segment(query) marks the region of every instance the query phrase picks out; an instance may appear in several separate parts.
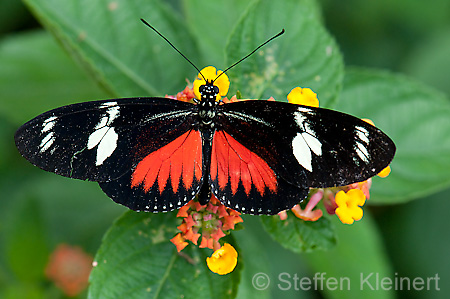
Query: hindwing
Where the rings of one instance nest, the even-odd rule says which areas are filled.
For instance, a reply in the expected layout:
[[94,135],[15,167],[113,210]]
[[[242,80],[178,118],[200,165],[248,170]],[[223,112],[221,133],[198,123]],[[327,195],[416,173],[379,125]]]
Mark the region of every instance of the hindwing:
[[237,211],[249,214],[261,214],[272,215],[284,210],[289,209],[303,200],[309,192],[309,188],[292,185],[276,173],[264,159],[253,150],[245,146],[234,138],[224,130],[217,130],[213,138],[212,147],[210,179],[211,189],[214,194],[224,205]]

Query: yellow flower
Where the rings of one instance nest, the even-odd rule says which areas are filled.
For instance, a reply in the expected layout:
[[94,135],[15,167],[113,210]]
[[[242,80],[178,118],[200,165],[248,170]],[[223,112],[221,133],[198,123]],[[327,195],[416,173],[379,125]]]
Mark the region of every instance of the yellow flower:
[[291,90],[287,97],[289,103],[302,105],[314,107],[319,107],[319,101],[317,97],[317,94],[313,92],[310,88],[306,88],[296,87],[295,88]]
[[216,70],[216,68],[212,66],[209,66],[202,69],[198,75],[196,79],[193,83],[193,88],[195,96],[198,99],[202,98],[199,91],[199,87],[206,84],[205,79],[209,81],[214,81],[214,85],[219,88],[219,93],[217,96],[216,101],[218,101],[227,94],[230,84],[228,76],[220,70]]
[[370,125],[375,126],[373,121],[369,119],[361,119],[367,123],[372,124]]
[[227,274],[233,271],[237,264],[237,257],[238,255],[236,250],[229,243],[225,243],[222,247],[214,252],[210,258],[209,256],[206,260],[209,269],[213,272],[218,274],[223,275]]
[[357,221],[361,219],[363,215],[363,211],[361,207],[364,205],[366,199],[364,194],[361,190],[357,189],[352,189],[345,193],[344,191],[340,191],[336,194],[335,198],[335,202],[337,206],[335,213],[343,223],[348,224],[352,224],[355,220]]
[[385,168],[380,172],[378,174],[379,177],[383,178],[387,177],[390,173],[391,171],[390,166],[388,166]]

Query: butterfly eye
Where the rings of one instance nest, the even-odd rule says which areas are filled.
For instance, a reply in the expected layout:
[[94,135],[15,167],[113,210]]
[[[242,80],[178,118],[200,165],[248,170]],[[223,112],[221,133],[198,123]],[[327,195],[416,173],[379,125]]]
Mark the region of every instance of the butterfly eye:
[[214,85],[213,87],[213,91],[215,95],[219,94],[219,88],[218,87]]

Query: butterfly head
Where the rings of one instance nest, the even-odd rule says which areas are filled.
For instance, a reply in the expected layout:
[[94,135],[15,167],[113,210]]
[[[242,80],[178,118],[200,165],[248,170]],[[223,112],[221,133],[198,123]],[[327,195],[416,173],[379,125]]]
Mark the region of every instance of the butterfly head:
[[201,100],[204,101],[209,101],[213,100],[216,101],[217,97],[219,94],[219,87],[213,84],[215,83],[212,81],[207,80],[206,83],[207,84],[202,85],[199,87],[199,91],[201,96]]
[[227,75],[221,71],[212,66],[209,66],[202,69],[193,83],[193,88],[196,99],[203,101],[212,99],[217,102],[223,97],[227,94],[229,87],[230,83]]

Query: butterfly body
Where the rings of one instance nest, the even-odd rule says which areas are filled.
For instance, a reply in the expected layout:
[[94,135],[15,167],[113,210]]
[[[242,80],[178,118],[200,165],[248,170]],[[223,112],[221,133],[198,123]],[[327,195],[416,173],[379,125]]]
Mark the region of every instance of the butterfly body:
[[[214,85],[212,81],[207,81],[205,85],[201,85],[200,88],[201,99],[198,103],[199,128],[201,132],[202,140],[202,148],[203,156],[202,163],[203,175],[202,182],[208,182],[209,178],[211,159],[210,160],[213,139],[215,128],[216,105],[218,105],[216,98],[219,92],[218,88]],[[208,203],[211,197],[211,190],[209,184],[203,184],[198,195],[199,201],[203,206]]]

